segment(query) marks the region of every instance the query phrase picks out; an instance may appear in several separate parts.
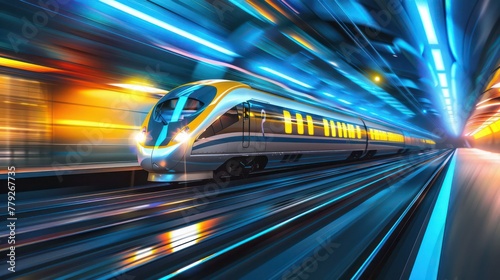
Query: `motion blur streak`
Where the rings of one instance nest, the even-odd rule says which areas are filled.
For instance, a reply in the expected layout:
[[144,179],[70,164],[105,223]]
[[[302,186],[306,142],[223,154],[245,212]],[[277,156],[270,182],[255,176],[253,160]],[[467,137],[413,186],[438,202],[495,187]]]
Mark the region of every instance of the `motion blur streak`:
[[[320,100],[313,96],[296,90],[292,89],[284,84],[276,81],[272,79],[266,77],[252,72],[245,69],[229,63],[223,62],[201,57],[171,46],[158,46],[160,47],[177,54],[204,62],[205,62],[211,65],[215,65],[227,67],[252,76],[279,86],[287,91],[296,95],[299,97],[306,98],[305,100],[314,101],[318,102]],[[306,84],[305,84],[305,87],[312,87]]]
[[[168,188],[157,186],[94,192],[90,194],[74,193],[51,195],[48,201],[45,191],[20,194],[19,205],[23,210],[22,214],[30,217],[18,233],[21,243],[16,245],[25,252],[22,261],[25,268],[20,272],[19,277],[28,276],[41,279],[46,275],[53,277],[70,277],[100,279],[116,277],[124,273],[132,275],[149,275],[153,278],[190,273],[195,269],[205,269],[207,263],[217,262],[226,256],[237,263],[248,258],[258,257],[255,252],[246,251],[244,244],[261,244],[271,236],[265,233],[289,231],[293,223],[301,223],[300,228],[307,229],[306,223],[311,221],[307,217],[319,211],[336,211],[337,207],[329,207],[342,200],[346,206],[369,198],[376,193],[387,188],[387,183],[401,178],[402,172],[411,172],[413,165],[426,165],[443,152],[434,151],[413,157],[411,162],[403,158],[383,158],[376,161],[333,167],[328,166],[305,169],[298,175],[291,171],[272,172],[242,180],[236,180],[228,186],[210,194],[204,192],[205,184],[192,184],[182,188]],[[384,228],[388,225],[370,217]],[[410,199],[413,192],[402,190]],[[347,244],[355,239],[342,244],[347,250],[351,245]],[[6,270],[0,272],[0,278],[5,276]],[[393,191],[383,191],[387,195],[392,195]],[[339,264],[342,271],[347,264]],[[356,232],[367,231],[357,228]]]
[[6,58],[4,57],[0,57],[0,66],[8,67],[13,68],[29,71],[38,72],[54,72],[61,71],[61,70],[49,67],[47,67],[30,63],[20,61]]
[[130,151],[135,145],[135,136],[148,109],[158,100],[153,94],[130,90],[117,91],[115,87],[107,87],[99,84],[62,80],[57,84],[50,81],[41,81],[13,76],[0,75],[0,96],[4,99],[0,104],[0,109],[4,112],[0,117],[6,131],[0,135],[0,164],[6,166],[13,163],[22,167],[43,166],[47,168],[55,166],[72,166],[88,163],[107,163],[119,161],[135,161],[135,155]]
[[113,0],[99,0],[102,2],[115,8],[151,23],[165,29],[189,39],[196,42],[206,46],[220,52],[232,56],[237,56],[237,54],[227,49],[221,47],[211,42],[199,37],[192,34],[180,28],[173,26],[139,11]]
[[[288,219],[272,226],[263,231],[262,231],[243,240],[235,243],[213,254],[207,256],[185,267],[180,270],[161,278],[161,280],[170,279],[179,275],[179,273],[203,263],[203,262],[211,260],[262,236],[278,229],[302,217],[319,210],[346,197],[350,196],[358,192],[391,176],[393,174],[388,174],[369,183],[346,193],[312,208]],[[313,200],[319,197],[326,197],[330,193],[335,191],[338,189],[330,189],[330,190],[301,200],[301,204],[311,200]],[[370,175],[374,177],[383,174],[389,171],[400,169],[404,166],[402,165],[398,165],[381,172]],[[361,182],[366,178],[361,178],[348,183],[353,186],[357,183]],[[348,187],[344,185],[338,187]]]
[[450,197],[452,183],[453,181],[456,162],[456,153],[451,161],[438,197],[436,201],[422,241],[409,279],[437,279],[442,247]]

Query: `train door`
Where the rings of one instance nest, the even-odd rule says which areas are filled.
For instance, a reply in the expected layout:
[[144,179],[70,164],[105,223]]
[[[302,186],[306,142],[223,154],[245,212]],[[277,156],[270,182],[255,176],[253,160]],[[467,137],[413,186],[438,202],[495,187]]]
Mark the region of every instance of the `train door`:
[[250,142],[251,124],[250,103],[248,102],[244,102],[243,105],[243,116],[242,137],[242,147],[245,148],[249,148],[250,146]]

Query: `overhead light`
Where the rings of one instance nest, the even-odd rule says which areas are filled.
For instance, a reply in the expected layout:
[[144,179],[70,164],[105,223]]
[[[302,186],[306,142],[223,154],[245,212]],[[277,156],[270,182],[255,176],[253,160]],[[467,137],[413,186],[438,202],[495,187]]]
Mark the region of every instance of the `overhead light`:
[[444,88],[447,87],[448,87],[446,74],[444,73],[438,73],[439,83],[440,81],[440,86]]
[[229,50],[209,41],[194,35],[190,33],[183,29],[176,27],[142,12],[125,5],[119,2],[112,0],[99,0],[101,2],[138,18],[169,31],[210,48],[219,52],[232,56],[237,56],[237,54]]
[[280,77],[297,84],[307,88],[313,88],[313,87],[296,79],[283,74],[283,73],[277,71],[273,69],[266,67],[260,67],[261,69],[273,74]]
[[445,98],[449,98],[450,97],[449,90],[448,88],[443,88],[442,91],[443,95]]
[[446,98],[445,101],[446,105],[451,105],[451,102],[450,98]]
[[149,86],[133,84],[127,84],[115,83],[109,84],[113,86],[114,86],[128,89],[138,91],[150,93],[167,93],[168,91],[153,87]]
[[441,53],[442,52],[438,49],[432,49],[431,51],[435,65],[437,71],[443,71],[445,70],[444,65],[443,59]]
[[381,79],[380,76],[376,75],[374,78],[375,83],[376,82],[380,82]]
[[435,31],[430,13],[429,8],[426,1],[419,1],[417,4],[417,8],[420,15],[426,36],[429,44],[433,45],[437,45],[438,43],[437,37]]
[[25,62],[17,60],[7,58],[3,57],[0,57],[0,66],[19,69],[28,71],[37,72],[53,72],[62,71],[59,69],[53,68]]

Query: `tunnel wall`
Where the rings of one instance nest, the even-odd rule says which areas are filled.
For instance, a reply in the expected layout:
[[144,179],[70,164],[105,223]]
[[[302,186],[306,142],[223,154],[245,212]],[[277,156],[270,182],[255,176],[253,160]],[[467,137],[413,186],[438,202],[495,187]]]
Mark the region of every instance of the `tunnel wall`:
[[467,138],[467,140],[471,146],[471,147],[480,149],[493,152],[500,153],[500,121],[498,121],[481,130],[479,133]]

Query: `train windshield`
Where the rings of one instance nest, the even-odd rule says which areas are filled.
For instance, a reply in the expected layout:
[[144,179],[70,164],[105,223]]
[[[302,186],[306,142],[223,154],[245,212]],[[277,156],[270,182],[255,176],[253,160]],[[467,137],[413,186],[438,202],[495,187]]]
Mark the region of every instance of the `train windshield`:
[[184,86],[173,90],[164,96],[157,104],[152,115],[156,121],[166,124],[183,120],[185,118],[198,113],[202,111],[205,107],[215,96],[216,88],[212,86],[204,86],[197,85],[193,86]]

